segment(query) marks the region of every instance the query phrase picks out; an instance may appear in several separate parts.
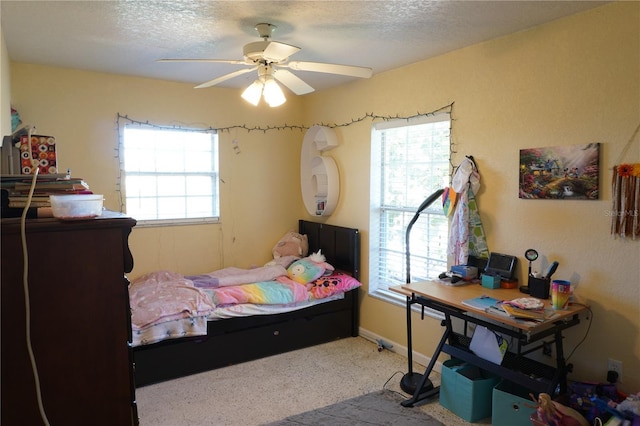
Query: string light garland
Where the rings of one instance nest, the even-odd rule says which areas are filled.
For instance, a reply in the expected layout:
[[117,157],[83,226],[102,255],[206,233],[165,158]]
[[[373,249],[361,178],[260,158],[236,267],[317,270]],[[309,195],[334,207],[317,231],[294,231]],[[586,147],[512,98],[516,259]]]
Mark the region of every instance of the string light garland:
[[[248,132],[259,131],[265,133],[269,131],[298,130],[303,132],[314,126],[294,125],[287,124],[272,126],[250,126],[246,124],[239,124],[222,127],[204,126],[200,128],[188,127],[181,125],[159,125],[144,121],[135,120],[119,113],[117,115],[119,145],[121,145],[120,124],[121,119],[133,124],[142,125],[159,129],[204,132],[211,131],[226,132],[230,133],[233,130],[244,130]],[[455,119],[450,115],[452,114],[454,102],[429,112],[417,112],[411,115],[383,115],[372,113],[366,113],[361,116],[339,124],[322,122],[314,125],[323,126],[333,128],[341,128],[350,126],[364,121],[368,119],[375,120],[389,121],[394,120],[407,120],[444,113],[449,113],[451,124]],[[454,149],[455,142],[450,142],[450,156],[449,161],[453,169],[452,157],[456,152]],[[451,125],[450,130],[451,140],[453,140],[453,130]]]
[[184,127],[180,125],[159,125],[153,124],[148,121],[140,121],[132,119],[125,115],[118,114],[118,124],[121,119],[133,124],[148,126],[160,129],[170,130],[199,131],[208,131],[229,132],[233,130],[244,130],[248,132],[259,131],[265,133],[269,131],[298,130],[303,132],[316,125],[334,128],[348,127],[348,126],[362,122],[368,119],[388,121],[393,120],[409,120],[425,116],[432,116],[441,113],[451,113],[453,107],[453,103],[429,112],[416,112],[415,114],[403,116],[399,114],[393,115],[381,115],[373,113],[366,113],[360,117],[354,118],[347,122],[337,124],[335,123],[317,123],[311,126],[286,124],[270,126],[252,126],[245,124],[238,124],[221,127],[208,126],[210,127],[194,128]]
[[[410,120],[422,117],[434,116],[438,114],[445,113],[449,114],[451,123],[455,120],[451,116],[454,103],[449,104],[428,112],[422,112],[418,111],[414,114],[408,115],[382,115],[368,112],[358,117],[342,123],[327,123],[323,122],[314,124],[310,126],[290,124],[277,125],[273,126],[252,126],[245,124],[238,124],[220,127],[216,127],[203,125],[198,128],[196,124],[184,125],[186,124],[174,125],[160,125],[145,121],[136,120],[124,115],[118,113],[116,122],[117,126],[118,146],[115,150],[115,157],[119,163],[119,174],[117,178],[116,190],[119,194],[121,210],[122,212],[124,208],[124,203],[122,197],[122,172],[123,168],[121,151],[123,144],[121,130],[124,122],[132,124],[164,130],[174,130],[200,132],[230,132],[234,130],[243,130],[249,132],[259,131],[265,133],[273,131],[297,130],[301,132],[305,132],[315,125],[333,128],[343,128],[369,120],[373,121],[378,120],[386,121],[399,120]],[[450,129],[450,151],[449,162],[453,171],[452,156],[455,154],[452,129],[452,123]]]

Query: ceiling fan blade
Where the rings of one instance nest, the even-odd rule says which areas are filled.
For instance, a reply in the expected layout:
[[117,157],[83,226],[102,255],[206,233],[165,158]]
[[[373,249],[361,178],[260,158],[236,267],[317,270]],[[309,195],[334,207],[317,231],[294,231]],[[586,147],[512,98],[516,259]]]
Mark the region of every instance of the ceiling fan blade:
[[276,69],[273,74],[274,78],[281,82],[284,85],[297,95],[301,95],[309,93],[316,90],[301,79],[289,71],[282,69]]
[[274,62],[278,63],[286,60],[290,56],[301,50],[300,48],[295,46],[275,41],[271,41],[268,46],[264,49],[263,58],[270,62]]
[[290,62],[285,65],[290,68],[296,70],[318,72],[336,74],[344,75],[362,78],[368,78],[372,76],[372,68],[344,65],[326,63],[308,62],[301,62],[293,61],[295,62]]
[[249,72],[255,71],[258,67],[248,68],[239,70],[222,76],[201,84],[194,88],[203,88],[210,87],[230,79]]
[[243,65],[248,65],[244,60],[235,60],[213,59],[160,59],[155,62],[200,62],[219,63],[223,63]]

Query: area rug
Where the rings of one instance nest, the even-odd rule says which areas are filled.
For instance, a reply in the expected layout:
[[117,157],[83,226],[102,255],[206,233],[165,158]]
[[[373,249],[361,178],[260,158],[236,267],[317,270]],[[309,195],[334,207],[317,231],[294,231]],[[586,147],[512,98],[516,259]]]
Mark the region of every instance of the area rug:
[[263,425],[267,426],[321,426],[350,425],[401,425],[442,426],[442,423],[434,419],[416,407],[403,407],[400,403],[404,397],[390,390],[382,390],[357,397],[318,409],[291,416],[279,421]]

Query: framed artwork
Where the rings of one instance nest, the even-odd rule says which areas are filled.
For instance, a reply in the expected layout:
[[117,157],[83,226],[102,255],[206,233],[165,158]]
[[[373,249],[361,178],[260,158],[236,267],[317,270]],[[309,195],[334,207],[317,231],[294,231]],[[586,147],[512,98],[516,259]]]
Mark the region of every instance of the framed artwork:
[[587,143],[589,144],[524,149],[520,149],[519,198],[528,199],[578,199],[597,200],[599,196],[599,171],[600,143]]

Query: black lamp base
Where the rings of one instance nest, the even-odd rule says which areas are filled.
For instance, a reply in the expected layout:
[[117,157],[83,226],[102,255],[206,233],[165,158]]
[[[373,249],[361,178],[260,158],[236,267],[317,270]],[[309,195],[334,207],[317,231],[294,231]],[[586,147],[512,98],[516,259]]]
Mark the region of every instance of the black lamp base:
[[[404,375],[401,380],[400,385],[401,389],[405,392],[412,395],[415,394],[416,389],[419,385],[421,380],[423,379],[423,375],[418,373],[412,372]],[[424,384],[420,393],[426,393],[434,388],[433,384],[430,379],[427,379]]]

